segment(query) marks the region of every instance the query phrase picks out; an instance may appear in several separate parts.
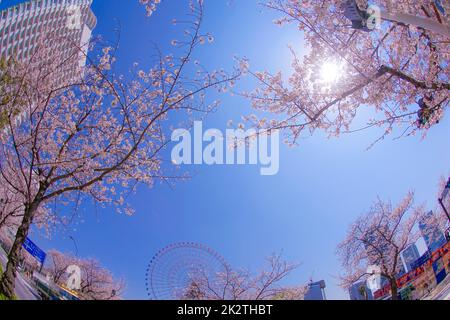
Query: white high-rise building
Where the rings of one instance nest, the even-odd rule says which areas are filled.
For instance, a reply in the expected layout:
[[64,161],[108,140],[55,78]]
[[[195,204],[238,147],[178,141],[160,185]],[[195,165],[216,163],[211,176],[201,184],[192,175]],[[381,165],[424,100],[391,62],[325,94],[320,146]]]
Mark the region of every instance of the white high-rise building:
[[18,61],[26,61],[31,58],[40,42],[56,56],[64,62],[65,66],[55,77],[56,81],[67,81],[78,75],[76,71],[86,63],[85,54],[89,44],[92,32],[96,25],[96,18],[90,7],[93,0],[31,0],[5,9],[0,12],[0,57],[5,58],[12,57]]

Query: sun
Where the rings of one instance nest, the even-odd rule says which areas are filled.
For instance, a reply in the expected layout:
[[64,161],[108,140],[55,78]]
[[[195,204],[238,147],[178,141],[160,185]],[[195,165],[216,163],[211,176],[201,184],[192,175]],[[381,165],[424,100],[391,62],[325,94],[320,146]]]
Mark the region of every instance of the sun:
[[335,61],[328,61],[324,63],[323,64],[320,69],[320,78],[321,82],[329,84],[337,83],[342,77],[344,72],[344,69],[343,64]]

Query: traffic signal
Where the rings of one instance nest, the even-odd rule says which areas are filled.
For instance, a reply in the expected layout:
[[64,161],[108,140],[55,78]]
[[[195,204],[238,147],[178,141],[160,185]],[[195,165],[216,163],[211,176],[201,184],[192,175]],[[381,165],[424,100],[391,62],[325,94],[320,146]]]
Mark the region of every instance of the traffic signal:
[[348,0],[342,3],[342,8],[344,11],[344,16],[352,22],[352,28],[354,29],[366,31],[372,31],[367,28],[367,21],[369,17],[366,11],[361,9],[357,3],[356,0]]
[[450,177],[448,180],[445,188],[446,188],[450,189]]

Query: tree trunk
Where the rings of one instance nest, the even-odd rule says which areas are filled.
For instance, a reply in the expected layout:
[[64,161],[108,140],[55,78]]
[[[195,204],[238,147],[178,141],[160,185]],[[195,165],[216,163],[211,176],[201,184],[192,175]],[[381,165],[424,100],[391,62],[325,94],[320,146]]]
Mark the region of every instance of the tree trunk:
[[397,284],[396,279],[392,279],[394,280],[390,280],[391,292],[391,300],[398,300],[398,288]]
[[14,243],[8,255],[8,262],[4,273],[1,278],[0,283],[0,294],[5,295],[7,299],[12,299],[14,295],[15,283],[16,275],[16,271],[19,261],[20,251],[22,246],[25,241],[32,223],[34,215],[39,205],[38,202],[34,202],[30,205],[26,205],[22,222],[17,231]]

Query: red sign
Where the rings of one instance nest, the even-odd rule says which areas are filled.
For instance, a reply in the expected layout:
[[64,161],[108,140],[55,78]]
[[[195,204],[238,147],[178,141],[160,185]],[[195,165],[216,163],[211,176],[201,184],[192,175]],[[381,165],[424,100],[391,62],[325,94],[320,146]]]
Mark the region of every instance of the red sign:
[[[416,269],[411,271],[403,276],[397,280],[397,287],[400,289],[404,287],[418,278],[425,272],[426,268],[431,267],[433,263],[442,257],[448,254],[450,250],[450,242],[447,242],[445,245],[431,254],[431,258],[424,264]],[[374,293],[374,298],[377,299],[381,299],[381,298],[389,295],[391,290],[390,289],[390,284],[389,284]]]

